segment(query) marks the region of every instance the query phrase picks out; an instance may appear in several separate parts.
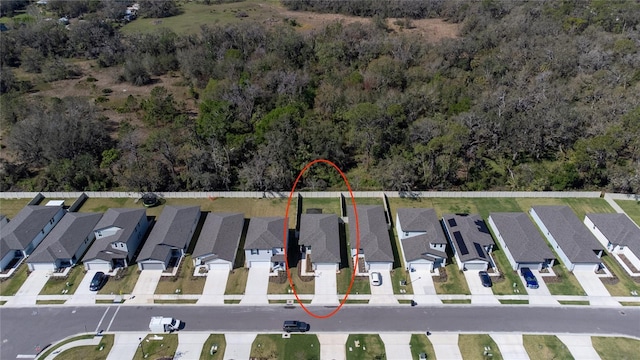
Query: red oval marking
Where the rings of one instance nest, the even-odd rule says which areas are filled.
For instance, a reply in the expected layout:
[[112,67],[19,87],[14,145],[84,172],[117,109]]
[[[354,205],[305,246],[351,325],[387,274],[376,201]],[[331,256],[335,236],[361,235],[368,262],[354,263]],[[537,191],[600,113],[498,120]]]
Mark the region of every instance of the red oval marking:
[[[351,291],[355,278],[356,270],[358,267],[358,260],[360,240],[359,224],[356,203],[351,187],[345,175],[337,165],[330,161],[325,159],[317,159],[308,163],[301,171],[298,175],[289,194],[285,215],[284,230],[284,238],[283,236],[285,263],[287,276],[291,287],[298,302],[306,313],[314,318],[323,319],[329,318],[337,313],[345,303]],[[309,310],[302,302],[293,283],[288,262],[287,250],[288,224],[288,218],[291,201],[295,190],[299,181],[304,173],[312,166],[317,163],[324,163],[328,164],[337,170],[345,183],[349,192],[355,216],[356,242],[356,257],[350,283],[344,298],[340,302],[339,306],[329,313],[325,315],[318,315]]]

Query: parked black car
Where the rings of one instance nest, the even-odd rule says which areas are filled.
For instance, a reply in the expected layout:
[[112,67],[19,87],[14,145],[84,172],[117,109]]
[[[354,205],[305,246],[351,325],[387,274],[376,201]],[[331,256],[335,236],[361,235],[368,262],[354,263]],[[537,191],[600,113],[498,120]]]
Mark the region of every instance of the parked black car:
[[289,332],[305,332],[309,330],[310,329],[310,325],[305,322],[292,320],[287,320],[289,321],[284,321],[283,326],[283,330],[288,333]]
[[480,271],[479,274],[482,284],[485,287],[492,287],[492,281],[490,277],[486,271]]
[[102,272],[97,272],[94,276],[90,284],[90,291],[99,291],[104,285],[107,282],[108,276]]

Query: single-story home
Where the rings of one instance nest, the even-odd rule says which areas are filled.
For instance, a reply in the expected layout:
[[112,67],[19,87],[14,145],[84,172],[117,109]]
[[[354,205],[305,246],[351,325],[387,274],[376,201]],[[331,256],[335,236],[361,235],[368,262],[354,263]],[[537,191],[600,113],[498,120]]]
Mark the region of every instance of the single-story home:
[[156,221],[150,233],[137,258],[137,262],[139,270],[166,270],[172,265],[177,265],[191,242],[194,233],[200,219],[201,213],[199,206],[176,206],[166,205],[161,214]]
[[340,247],[339,224],[339,219],[337,215],[333,214],[302,214],[300,220],[300,227],[299,244],[301,248],[302,258],[310,257],[312,264],[314,270],[338,271],[341,260]]
[[507,212],[505,213],[491,213],[488,219],[488,223],[495,235],[511,265],[512,269],[517,271],[522,267],[527,267],[533,269],[541,270],[548,267],[553,267],[555,256],[527,214],[522,212]]
[[102,216],[100,213],[87,213],[67,212],[59,222],[30,256],[26,261],[30,270],[49,270],[54,271],[75,265],[86,251],[95,238],[94,228]]
[[285,219],[282,217],[256,217],[250,219],[244,246],[245,256],[245,266],[249,268],[255,266],[270,266],[272,270],[285,270],[285,241],[288,241],[288,229],[287,232],[287,239],[285,239]]
[[52,206],[26,205],[12,220],[4,223],[0,223],[0,271],[3,271],[16,260],[30,255],[61,219],[66,212],[62,205]]
[[244,225],[244,215],[241,213],[208,213],[205,220],[194,250],[192,256],[195,265],[205,265],[209,270],[220,269],[226,269],[231,271],[233,268]]
[[584,223],[600,243],[611,252],[624,256],[635,268],[640,273],[640,228],[625,214],[587,214],[584,219]]
[[392,270],[394,261],[394,257],[389,234],[389,225],[386,219],[384,207],[375,205],[362,205],[357,207],[359,235],[359,249],[357,245],[356,218],[352,206],[347,207],[350,237],[351,255],[353,258],[357,254],[364,259],[366,271],[388,270]]
[[493,250],[494,242],[489,230],[480,215],[474,214],[445,214],[443,217],[443,222],[446,234],[450,242],[457,262],[460,269],[465,270],[486,270],[493,265],[489,254]]
[[149,224],[145,209],[125,208],[111,208],[107,210],[94,229],[95,239],[93,243],[83,258],[84,266],[86,270],[92,270],[111,271],[116,268],[123,268],[128,266],[131,262],[134,255],[138,249],[147,231]]
[[600,258],[604,250],[602,246],[596,238],[578,218],[574,212],[567,206],[533,206],[530,210],[530,214],[569,271],[580,270],[586,270],[597,271],[601,266],[601,262]]
[[446,246],[447,242],[440,222],[434,209],[418,208],[398,208],[396,216],[396,227],[397,235],[400,241],[401,250],[405,260],[405,266],[407,270],[426,270],[431,271],[437,268],[445,266],[447,257],[446,252]]

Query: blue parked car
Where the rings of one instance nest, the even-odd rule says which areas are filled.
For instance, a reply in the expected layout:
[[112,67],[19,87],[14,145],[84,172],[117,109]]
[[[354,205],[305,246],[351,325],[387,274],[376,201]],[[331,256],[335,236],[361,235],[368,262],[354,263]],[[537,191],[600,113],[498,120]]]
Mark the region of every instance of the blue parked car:
[[539,286],[538,282],[535,276],[528,267],[524,267],[520,269],[521,274],[524,278],[526,282],[526,285],[528,288],[537,289]]

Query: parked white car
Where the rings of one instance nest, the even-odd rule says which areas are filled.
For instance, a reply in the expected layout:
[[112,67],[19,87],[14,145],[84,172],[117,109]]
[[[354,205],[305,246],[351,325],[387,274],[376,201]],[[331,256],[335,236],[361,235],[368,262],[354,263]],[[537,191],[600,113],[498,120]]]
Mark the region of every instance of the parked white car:
[[370,275],[371,284],[374,286],[380,286],[382,282],[382,278],[380,273],[378,272],[371,272]]

